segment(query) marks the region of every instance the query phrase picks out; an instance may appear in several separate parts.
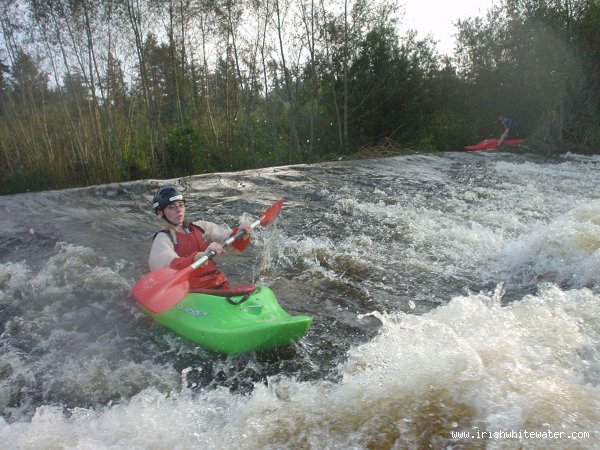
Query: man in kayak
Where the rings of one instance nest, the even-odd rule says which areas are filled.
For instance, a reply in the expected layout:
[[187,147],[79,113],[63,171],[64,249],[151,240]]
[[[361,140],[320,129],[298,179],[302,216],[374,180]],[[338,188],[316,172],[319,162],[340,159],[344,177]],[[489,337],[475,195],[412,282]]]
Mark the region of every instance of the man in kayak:
[[498,122],[503,126],[504,130],[496,146],[496,147],[500,147],[508,137],[516,137],[515,129],[513,120],[509,118],[502,116],[498,116]]
[[[211,251],[217,254],[224,253],[224,248],[220,244],[241,230],[245,232],[244,236],[231,244],[233,248],[241,252],[249,245],[250,239],[251,227],[248,223],[241,224],[232,231],[227,230],[214,223],[202,220],[191,222],[185,220],[185,200],[180,190],[174,186],[165,186],[160,188],[154,196],[153,203],[154,213],[165,220],[164,229],[155,234],[149,257],[149,266],[152,271],[166,267],[178,270],[183,269]],[[207,289],[224,287],[228,287],[228,281],[225,275],[217,269],[216,263],[212,259],[196,270],[195,275],[190,281],[190,287]]]

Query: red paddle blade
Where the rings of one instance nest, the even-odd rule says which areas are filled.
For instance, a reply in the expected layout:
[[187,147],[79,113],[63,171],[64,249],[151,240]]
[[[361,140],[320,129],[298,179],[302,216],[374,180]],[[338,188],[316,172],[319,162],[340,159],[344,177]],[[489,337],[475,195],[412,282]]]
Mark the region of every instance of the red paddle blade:
[[278,215],[282,207],[284,199],[282,198],[275,202],[272,206],[268,208],[265,212],[259,219],[261,226],[265,227],[272,223]]
[[132,289],[132,296],[148,310],[155,313],[161,313],[174,306],[188,293],[190,276],[193,272],[191,266],[179,271],[173,269],[165,268],[159,269],[148,274],[139,280]]

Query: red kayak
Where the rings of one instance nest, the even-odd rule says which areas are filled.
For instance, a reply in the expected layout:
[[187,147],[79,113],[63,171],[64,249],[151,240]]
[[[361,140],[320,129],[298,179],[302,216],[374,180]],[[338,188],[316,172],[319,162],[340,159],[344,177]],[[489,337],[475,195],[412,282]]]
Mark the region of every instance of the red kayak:
[[[499,140],[497,139],[487,139],[475,145],[463,147],[467,150],[472,151],[484,150],[491,149],[496,147]],[[503,143],[503,145],[514,145],[519,144],[525,141],[525,139],[506,139]]]

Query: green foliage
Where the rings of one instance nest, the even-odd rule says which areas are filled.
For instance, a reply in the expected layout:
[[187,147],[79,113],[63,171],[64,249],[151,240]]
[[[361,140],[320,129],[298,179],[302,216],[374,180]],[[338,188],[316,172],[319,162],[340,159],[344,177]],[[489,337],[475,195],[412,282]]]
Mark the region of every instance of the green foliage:
[[[276,14],[270,4],[242,1],[234,7],[209,1],[198,11],[192,2],[71,2],[60,0],[49,2],[10,2],[10,12],[1,12],[4,25],[0,42],[0,189],[3,193],[154,177],[174,177],[199,173],[315,161],[388,144],[424,149],[453,150],[502,132],[495,120],[501,114],[514,118],[523,134],[561,145],[568,143],[600,149],[600,3],[596,0],[504,0],[483,16],[459,22],[455,58],[441,59],[431,39],[421,39],[413,32],[398,36],[394,1],[348,1],[342,11],[324,2],[318,9],[302,8],[303,2],[278,2]],[[125,59],[124,52],[136,60]]]
[[32,98],[38,101],[48,93],[48,75],[41,70],[39,63],[29,54],[21,50],[18,50],[11,72],[12,88],[15,97],[22,101],[27,101],[28,98]]
[[206,149],[206,145],[201,138],[199,133],[191,125],[181,127],[174,127],[169,130],[158,146],[157,152],[158,164],[162,169],[160,175],[166,177],[175,177],[210,172],[214,170],[213,163]]
[[[599,63],[597,49],[600,45],[598,34],[600,19],[596,14],[598,2],[576,1],[567,3],[554,1],[524,1],[508,0],[488,13],[486,19],[478,18],[461,22],[459,26],[459,45],[457,53],[457,62],[462,74],[471,82],[474,91],[470,104],[471,111],[480,113],[476,123],[481,135],[495,132],[489,125],[494,114],[508,115],[520,123],[522,134],[535,136],[559,144],[564,141],[581,142],[588,134],[584,128],[595,127],[593,114],[582,117],[582,111],[593,111],[599,103],[598,77],[592,66]],[[595,26],[587,26],[590,14]]]

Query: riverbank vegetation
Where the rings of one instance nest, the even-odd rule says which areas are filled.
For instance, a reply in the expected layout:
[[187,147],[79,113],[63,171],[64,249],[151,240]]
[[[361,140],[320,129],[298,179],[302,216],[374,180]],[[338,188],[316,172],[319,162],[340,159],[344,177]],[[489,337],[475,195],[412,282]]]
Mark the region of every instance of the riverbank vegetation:
[[411,32],[399,34],[395,1],[236,0],[0,0],[0,168],[0,194],[149,178],[168,178],[194,174],[317,161],[395,145],[426,150],[455,150],[501,133],[495,117],[508,114],[520,125],[520,133],[541,144],[600,151],[600,0],[502,0],[484,16],[458,22],[455,54],[439,55],[434,41]]

